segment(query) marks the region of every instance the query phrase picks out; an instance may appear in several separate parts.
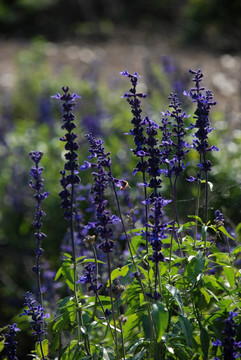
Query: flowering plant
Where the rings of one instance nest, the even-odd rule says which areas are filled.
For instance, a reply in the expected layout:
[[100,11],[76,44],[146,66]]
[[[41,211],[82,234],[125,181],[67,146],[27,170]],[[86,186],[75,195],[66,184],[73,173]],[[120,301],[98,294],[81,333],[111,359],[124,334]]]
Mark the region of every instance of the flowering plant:
[[[212,93],[201,86],[203,75],[201,70],[191,72],[194,76],[195,87],[186,93],[195,105],[194,117],[195,125],[190,123],[176,94],[171,93],[169,109],[161,113],[160,121],[154,121],[148,116],[142,116],[141,101],[147,97],[137,90],[139,75],[125,71],[121,73],[131,81],[131,89],[123,95],[131,108],[132,117],[131,121],[132,127],[127,134],[133,136],[134,148],[130,151],[137,161],[131,178],[116,178],[113,172],[111,153],[105,150],[104,142],[91,133],[86,136],[90,149],[89,158],[81,165],[77,164],[79,148],[73,111],[76,99],[81,98],[76,94],[71,94],[68,87],[62,87],[63,95],[57,94],[55,98],[63,102],[63,130],[67,131],[60,139],[65,145],[65,162],[60,181],[62,188],[60,192],[61,203],[69,228],[67,236],[71,245],[70,252],[64,252],[54,280],[63,280],[67,290],[55,306],[48,321],[44,310],[51,305],[44,299],[40,278],[40,258],[43,253],[40,243],[45,236],[41,231],[41,219],[44,214],[39,204],[49,193],[40,193],[43,183],[41,176],[42,168],[38,167],[43,153],[36,151],[30,155],[35,164],[30,173],[36,183],[29,183],[37,192],[35,196],[37,204],[34,225],[37,230],[35,237],[37,241],[37,264],[34,268],[37,278],[37,292],[39,305],[27,291],[25,305],[29,308],[20,315],[32,316],[31,326],[38,341],[33,356],[37,359],[123,360],[127,359],[208,360],[240,356],[240,327],[233,321],[234,315],[238,319],[241,305],[239,284],[240,272],[237,261],[241,250],[225,227],[225,218],[219,209],[211,213],[209,206],[208,174],[212,168],[209,154],[218,147],[209,144],[208,136],[212,130],[210,116],[211,107],[215,104],[212,100]],[[196,212],[185,219],[179,208],[178,186],[180,177],[188,179],[186,186],[197,187]],[[17,359],[15,334],[18,329],[16,324],[10,326],[4,340],[7,359]],[[187,157],[190,152],[197,152],[199,157],[198,172],[195,176],[185,176],[189,163]],[[90,189],[84,182],[89,171],[93,179],[90,191],[85,197],[80,194],[80,189]],[[88,218],[85,223],[85,217],[78,214],[79,202],[83,202]],[[226,317],[228,311],[230,315],[223,330],[216,324]],[[186,136],[195,129],[192,145],[187,141]],[[169,197],[165,198],[163,188],[169,186]],[[200,202],[204,196],[204,205],[201,210]],[[81,256],[78,256],[78,247],[81,247]],[[137,186],[128,186],[128,181]],[[80,231],[76,231],[76,221]]]

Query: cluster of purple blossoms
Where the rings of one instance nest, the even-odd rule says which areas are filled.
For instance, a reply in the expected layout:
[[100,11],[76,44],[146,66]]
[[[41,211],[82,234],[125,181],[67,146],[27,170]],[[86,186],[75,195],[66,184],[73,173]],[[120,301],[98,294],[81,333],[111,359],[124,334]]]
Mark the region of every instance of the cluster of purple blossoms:
[[113,235],[113,231],[110,226],[115,223],[121,220],[115,215],[111,215],[110,211],[106,209],[108,203],[105,197],[105,191],[108,185],[108,181],[115,181],[111,173],[111,162],[110,153],[105,153],[105,150],[103,146],[103,141],[95,139],[92,134],[88,134],[87,139],[90,144],[90,154],[89,159],[93,158],[97,158],[97,163],[91,163],[87,161],[79,168],[82,170],[89,168],[93,168],[96,170],[92,172],[94,183],[92,188],[93,198],[94,196],[93,202],[96,208],[96,215],[97,221],[92,222],[87,225],[88,229],[96,228],[102,241],[99,247],[104,253],[108,253],[113,251],[114,243],[112,239]]
[[[64,214],[65,218],[69,220],[72,216],[72,208],[71,193],[68,189],[69,185],[73,186],[80,183],[80,179],[78,175],[78,170],[79,164],[77,163],[78,157],[76,152],[79,148],[77,141],[76,143],[77,134],[72,131],[77,127],[74,122],[75,116],[72,112],[75,105],[75,99],[81,97],[75,93],[71,94],[69,92],[69,87],[63,87],[62,89],[65,94],[61,95],[59,93],[51,97],[63,101],[63,105],[62,105],[64,114],[62,119],[64,123],[61,128],[67,131],[65,135],[60,138],[61,141],[66,142],[65,146],[65,150],[68,150],[64,157],[67,161],[64,166],[64,171],[60,171],[62,177],[60,180],[61,185],[63,189],[59,194],[60,198],[62,199],[61,206],[64,210]],[[66,174],[66,171],[70,171],[69,175]]]
[[131,74],[126,71],[124,71],[119,74],[129,77],[132,85],[129,91],[129,93],[125,93],[121,98],[126,98],[131,107],[131,111],[133,115],[133,119],[130,121],[133,125],[133,130],[129,130],[128,134],[133,136],[135,145],[136,145],[136,149],[131,149],[136,156],[141,158],[141,161],[138,162],[134,170],[134,174],[140,171],[140,172],[145,173],[147,167],[147,163],[142,159],[145,155],[145,151],[146,139],[144,132],[143,121],[141,115],[142,110],[140,106],[141,104],[141,98],[145,98],[147,96],[142,93],[138,93],[136,87],[137,89],[138,78],[140,77],[137,73]]
[[[241,341],[239,342],[236,341],[235,338],[237,334],[237,326],[239,326],[235,323],[234,318],[239,314],[231,311],[228,318],[224,321],[225,325],[223,330],[222,333],[224,337],[222,341],[218,339],[212,343],[213,346],[222,347],[223,352],[222,353],[222,359],[225,360],[233,360],[241,356],[240,350],[241,346]],[[216,356],[214,360],[219,360],[221,359],[217,357]]]
[[85,275],[80,277],[77,283],[88,284],[90,284],[89,288],[88,286],[88,291],[93,292],[96,294],[103,286],[103,284],[101,284],[97,285],[97,279],[95,274],[96,266],[94,263],[93,266],[90,262],[89,264],[85,266]]
[[200,85],[203,75],[200,69],[196,71],[190,69],[189,72],[194,75],[193,82],[195,82],[195,87],[191,88],[189,93],[185,92],[185,95],[188,95],[197,106],[194,115],[194,119],[196,119],[196,123],[190,125],[190,129],[197,129],[194,135],[195,139],[193,141],[193,148],[197,150],[200,156],[200,163],[196,166],[198,166],[200,170],[197,174],[197,178],[190,177],[189,181],[195,181],[201,179],[201,174],[202,172],[206,173],[211,170],[212,164],[206,157],[207,153],[213,151],[218,151],[219,149],[215,146],[210,147],[208,143],[208,139],[209,133],[214,129],[210,127],[210,108],[217,103],[213,101],[212,91],[208,90],[204,93],[205,88]]
[[[41,221],[42,217],[46,215],[44,211],[41,210],[41,203],[44,199],[48,197],[49,192],[45,192],[41,193],[41,188],[42,190],[44,180],[41,178],[43,167],[39,167],[40,160],[42,159],[43,153],[37,150],[29,153],[30,158],[32,159],[35,164],[30,170],[30,174],[34,181],[30,180],[29,184],[36,192],[34,196],[36,203],[35,208],[36,206],[35,217],[33,223],[34,227],[36,228],[35,237],[37,244],[36,255],[37,259],[36,266],[33,267],[33,271],[36,273],[38,278],[40,277],[40,266],[39,261],[44,251],[41,247],[41,242],[47,236],[41,231],[42,223]],[[40,294],[42,289],[39,289]]]
[[38,341],[42,341],[44,335],[46,335],[46,330],[45,332],[46,324],[45,319],[49,317],[49,314],[45,314],[45,310],[40,304],[36,304],[36,301],[32,298],[32,294],[30,292],[26,292],[25,297],[25,301],[24,306],[28,307],[27,311],[25,308],[24,313],[23,313],[19,315],[20,317],[24,315],[29,316],[31,317],[32,321],[30,322],[31,326],[31,328],[33,331],[32,335],[36,335],[38,339]]
[[16,323],[12,325],[8,325],[9,330],[7,334],[5,334],[5,340],[4,345],[6,352],[6,356],[7,360],[18,360],[16,346],[17,348],[17,342],[15,338],[16,336],[17,331],[20,331],[20,329],[18,328]]
[[[136,149],[132,150],[135,155],[141,158],[133,172],[134,176],[139,170],[143,175],[143,187],[152,189],[150,194],[142,203],[146,206],[151,206],[152,213],[149,217],[150,223],[146,221],[146,232],[143,231],[153,250],[153,254],[148,258],[156,264],[156,271],[154,295],[148,294],[152,299],[158,300],[161,296],[157,290],[157,282],[158,266],[159,262],[166,261],[162,252],[162,239],[166,238],[166,231],[168,224],[163,221],[163,207],[169,203],[169,200],[164,200],[160,192],[162,181],[160,177],[163,172],[166,172],[160,167],[163,163],[163,155],[166,159],[166,153],[165,156],[158,142],[157,134],[160,126],[146,116],[143,120],[141,117],[141,111],[140,107],[141,101],[138,97],[145,97],[145,95],[136,92],[136,88],[139,77],[136,72],[133,76],[126,71],[121,73],[121,74],[131,79],[132,86],[129,93],[125,93],[123,98],[127,98],[128,103],[131,105],[132,113],[135,117],[131,121],[134,127],[129,133],[130,135],[134,136],[134,142],[136,146]],[[149,175],[149,181],[146,180],[145,172]],[[170,145],[169,136],[168,138],[168,144]]]
[[149,217],[152,222],[147,224],[147,228],[151,228],[151,231],[148,231],[148,238],[153,250],[153,255],[148,258],[157,264],[161,261],[165,261],[164,256],[161,251],[162,247],[162,239],[167,238],[166,233],[167,223],[163,221],[163,207],[168,204],[171,200],[165,200],[161,195],[160,190],[162,186],[162,181],[160,175],[165,171],[161,169],[162,161],[162,154],[160,146],[158,146],[158,140],[156,137],[158,134],[159,125],[154,122],[147,117],[143,119],[142,124],[146,126],[146,134],[148,135],[146,141],[147,149],[144,155],[148,156],[147,163],[147,167],[146,171],[150,177],[148,184],[143,184],[152,190],[147,200],[144,200],[142,203],[146,205],[151,205],[152,214]]
[[220,211],[221,210],[216,210],[215,213],[215,222],[218,223],[222,223],[222,225],[225,221],[223,215]]
[[179,176],[185,169],[190,163],[184,164],[183,159],[184,161],[189,150],[190,145],[186,142],[184,140],[186,133],[184,125],[184,120],[187,116],[185,112],[182,111],[181,104],[178,99],[176,94],[171,93],[168,99],[172,101],[168,107],[173,109],[171,112],[167,110],[167,114],[170,118],[174,119],[174,123],[172,123],[172,136],[177,140],[172,142],[169,135],[169,142],[171,141],[171,148],[174,149],[174,154],[170,162],[171,169],[170,170],[170,175],[174,174],[175,177]]

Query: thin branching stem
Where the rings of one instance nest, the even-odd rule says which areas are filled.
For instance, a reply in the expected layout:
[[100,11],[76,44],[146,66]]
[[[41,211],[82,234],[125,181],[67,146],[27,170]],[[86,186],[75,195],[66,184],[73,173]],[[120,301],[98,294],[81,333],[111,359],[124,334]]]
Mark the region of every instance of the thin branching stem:
[[[70,230],[70,234],[72,249],[72,259],[74,267],[74,292],[75,304],[77,312],[76,317],[77,315],[77,333],[79,345],[81,341],[80,328],[83,325],[82,312],[80,307],[79,304],[77,288],[77,268],[76,255],[76,251],[74,237],[74,229],[73,214],[74,192],[74,184],[71,184],[71,188],[70,207],[70,211],[71,213],[69,221]],[[91,355],[90,350],[88,335],[83,334],[85,349],[88,355]],[[73,171],[72,174],[73,176]]]
[[115,339],[116,352],[117,360],[119,360],[119,351],[118,344],[117,331],[116,320],[114,306],[113,296],[112,289],[111,271],[110,262],[110,254],[111,253],[107,252],[107,262],[108,266],[109,284],[110,295],[111,301],[111,305],[113,318],[115,333],[114,339]]

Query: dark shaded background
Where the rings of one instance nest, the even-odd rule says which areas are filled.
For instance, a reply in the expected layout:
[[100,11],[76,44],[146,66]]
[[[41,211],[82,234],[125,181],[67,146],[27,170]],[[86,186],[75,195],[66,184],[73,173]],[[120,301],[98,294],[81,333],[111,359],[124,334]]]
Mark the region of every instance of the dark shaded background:
[[0,30],[2,35],[10,37],[28,38],[41,34],[50,40],[62,40],[80,36],[90,36],[96,40],[110,36],[115,36],[119,28],[134,29],[138,28],[151,31],[159,31],[165,27],[171,33],[176,32],[184,42],[193,42],[197,45],[208,46],[228,51],[238,49],[240,45],[241,15],[241,4],[239,0],[201,0],[151,0],[147,1],[137,0],[130,1],[126,0],[67,0],[2,0],[0,6]]

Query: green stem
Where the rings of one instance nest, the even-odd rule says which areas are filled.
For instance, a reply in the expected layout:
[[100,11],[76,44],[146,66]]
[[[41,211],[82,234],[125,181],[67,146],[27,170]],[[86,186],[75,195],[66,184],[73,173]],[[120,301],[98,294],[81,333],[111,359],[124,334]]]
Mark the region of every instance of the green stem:
[[[146,254],[148,254],[148,225],[147,227],[148,221],[148,206],[149,205],[145,204],[145,212],[146,228]],[[147,190],[146,186],[144,186],[144,197],[146,201],[147,199]],[[146,178],[145,171],[142,172],[143,176],[143,183],[145,184],[146,182]],[[144,161],[142,156],[141,159],[141,160],[143,166]]]
[[[76,256],[76,252],[74,238],[74,234],[73,213],[74,192],[74,184],[71,184],[71,196],[70,200],[71,206],[70,208],[71,214],[69,222],[70,228],[70,233],[72,249],[72,259],[74,266],[74,292],[75,304],[77,312],[76,316],[77,318],[77,334],[79,345],[81,341],[80,329],[80,326],[83,326],[82,312],[80,306],[79,308],[79,303],[77,289],[77,269]],[[84,341],[86,353],[91,356],[89,342],[88,335],[83,334]]]
[[119,351],[118,346],[117,331],[116,320],[114,306],[113,298],[112,287],[111,274],[110,259],[110,255],[108,251],[107,254],[107,258],[108,268],[109,282],[110,296],[111,300],[111,304],[113,319],[115,331],[115,334],[114,339],[115,337],[115,342],[116,350],[117,360],[119,360]]
[[110,331],[111,334],[114,341],[115,341],[115,338],[112,331],[109,319],[108,318],[105,314],[105,311],[102,303],[98,294],[97,292],[96,296],[97,294],[97,298],[99,302],[102,309],[102,311],[105,317],[109,327]]
[[[95,262],[96,268],[96,272],[97,284],[96,284],[98,287],[98,261],[96,251],[94,244],[92,246]],[[96,293],[95,301],[94,312],[93,310],[92,320],[94,320],[95,314],[96,316],[97,306],[97,298],[98,294]]]
[[123,355],[123,359],[125,360],[125,353],[124,340],[123,329],[122,325],[123,317],[120,313],[119,309],[119,305],[118,296],[117,298],[117,303],[118,315],[118,319],[121,332],[122,349]]
[[[200,181],[198,181],[197,197],[196,210],[195,215],[198,216],[199,214],[200,197]],[[198,220],[196,217],[195,222],[195,227],[194,242],[193,246],[195,250],[196,245],[197,235],[197,233]]]

